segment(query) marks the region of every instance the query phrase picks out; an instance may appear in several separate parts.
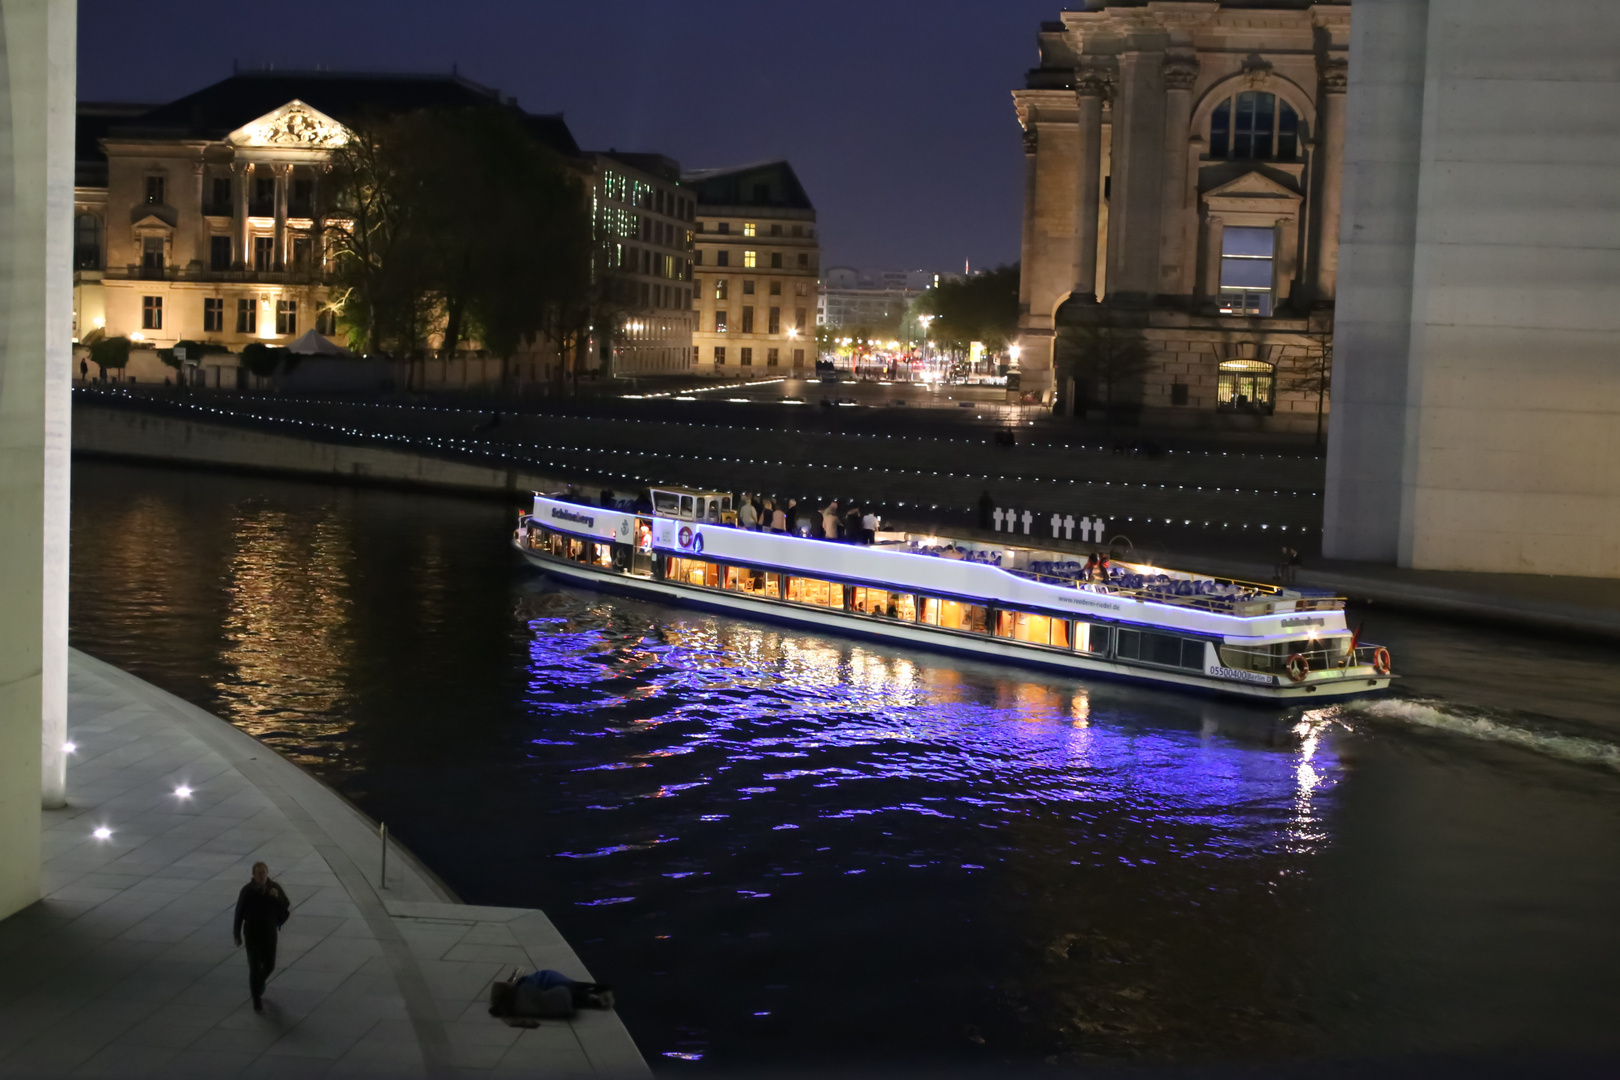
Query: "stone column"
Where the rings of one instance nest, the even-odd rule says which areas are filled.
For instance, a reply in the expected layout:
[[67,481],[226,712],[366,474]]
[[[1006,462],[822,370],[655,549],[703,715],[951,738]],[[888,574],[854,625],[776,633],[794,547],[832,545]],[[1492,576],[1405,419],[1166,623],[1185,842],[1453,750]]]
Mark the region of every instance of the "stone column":
[[192,209],[183,217],[193,222],[193,241],[192,268],[200,270],[207,266],[209,227],[203,212],[206,167],[203,161],[199,160],[192,164],[193,177]]
[[1211,214],[1205,216],[1203,232],[1205,248],[1201,271],[1199,294],[1205,306],[1211,309],[1218,307],[1220,288],[1221,263],[1224,235],[1224,219],[1218,215]]
[[[1035,255],[1034,245],[1037,190],[1037,170],[1038,128],[1032,125],[1023,132],[1024,162],[1024,196],[1021,236],[1021,267],[1033,267]],[[1019,304],[1021,316],[1029,314],[1034,286],[1033,274],[1021,271]]]
[[274,181],[274,242],[273,269],[277,271],[283,270],[287,267],[288,217],[288,185],[291,165],[277,164],[272,166]]
[[1199,71],[1196,56],[1172,54],[1166,57],[1162,68],[1167,98],[1166,102],[1161,224],[1159,293],[1168,296],[1180,295],[1185,290],[1188,236],[1190,229],[1189,212],[1191,201],[1188,180],[1188,145],[1193,89]]
[[1077,261],[1073,297],[1081,300],[1095,299],[1097,288],[1096,273],[1099,236],[1099,219],[1101,188],[1101,110],[1106,84],[1097,76],[1083,75],[1076,82],[1079,147],[1076,191],[1077,201]]
[[250,189],[252,182],[253,165],[249,162],[234,162],[231,167],[233,175],[233,240],[234,248],[233,269],[245,271],[251,264],[251,253],[248,249],[250,233],[248,220]]
[[1275,221],[1275,290],[1276,302],[1279,307],[1292,297],[1294,282],[1299,270],[1298,263],[1299,230],[1297,217],[1288,217]]
[[73,217],[76,32],[76,6],[73,0],[0,0],[0,160],[4,160],[6,181],[0,191],[0,329],[6,347],[0,350],[0,555],[0,641],[0,919],[40,898],[41,808],[63,805],[66,782],[67,655]]
[[1317,302],[1331,302],[1336,296],[1338,274],[1346,91],[1348,82],[1348,62],[1340,58],[1325,57],[1319,61],[1320,83],[1317,106],[1317,179],[1318,227],[1315,232],[1314,297]]

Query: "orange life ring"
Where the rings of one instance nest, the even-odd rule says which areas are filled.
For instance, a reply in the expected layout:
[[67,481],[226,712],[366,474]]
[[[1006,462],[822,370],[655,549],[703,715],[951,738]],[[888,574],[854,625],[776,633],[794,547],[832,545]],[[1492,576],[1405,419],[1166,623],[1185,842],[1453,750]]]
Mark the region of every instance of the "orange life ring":
[[1376,672],[1381,675],[1388,675],[1391,670],[1391,657],[1387,648],[1380,647],[1375,650],[1373,658],[1373,665]]
[[1301,654],[1295,653],[1288,658],[1286,665],[1290,679],[1296,683],[1304,680],[1309,670],[1307,659]]

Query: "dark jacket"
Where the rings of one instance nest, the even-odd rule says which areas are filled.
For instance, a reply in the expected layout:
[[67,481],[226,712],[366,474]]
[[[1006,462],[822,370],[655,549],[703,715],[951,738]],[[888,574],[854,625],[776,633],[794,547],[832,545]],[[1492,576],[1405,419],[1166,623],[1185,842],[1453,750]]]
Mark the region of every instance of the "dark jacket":
[[290,913],[290,903],[283,889],[272,879],[268,879],[262,888],[251,881],[243,887],[238,896],[233,927],[233,937],[240,938],[245,925],[250,932],[264,932],[277,929],[287,921]]

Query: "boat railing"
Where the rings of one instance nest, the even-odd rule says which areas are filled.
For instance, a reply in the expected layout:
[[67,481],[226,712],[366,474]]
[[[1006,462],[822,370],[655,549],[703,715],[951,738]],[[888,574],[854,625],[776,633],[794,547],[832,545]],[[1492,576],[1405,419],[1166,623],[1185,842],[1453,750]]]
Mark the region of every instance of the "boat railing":
[[1333,596],[1289,596],[1276,586],[1218,577],[1199,579],[1223,588],[1239,590],[1235,595],[1201,592],[1181,593],[1175,590],[1181,581],[1134,586],[1114,582],[1094,582],[1009,567],[1009,573],[1045,584],[1156,603],[1242,616],[1251,616],[1289,612],[1339,610],[1345,606],[1345,598]]
[[1291,674],[1290,665],[1295,657],[1301,658],[1306,672],[1339,672],[1347,675],[1352,669],[1371,667],[1377,669],[1381,647],[1375,644],[1358,644],[1354,649],[1326,647],[1294,651],[1280,656],[1267,648],[1221,645],[1219,649],[1222,661],[1227,666],[1236,669],[1287,676]]

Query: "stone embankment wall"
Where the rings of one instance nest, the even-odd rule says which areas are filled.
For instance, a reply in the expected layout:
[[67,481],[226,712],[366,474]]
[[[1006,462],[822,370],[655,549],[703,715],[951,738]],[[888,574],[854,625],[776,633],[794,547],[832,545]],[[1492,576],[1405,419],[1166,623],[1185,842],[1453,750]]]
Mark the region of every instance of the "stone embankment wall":
[[566,483],[552,476],[377,447],[338,444],[131,411],[79,407],[73,414],[73,450],[76,455],[100,456],[323,478],[336,481],[421,486],[468,491],[525,494],[533,490],[554,490]]

